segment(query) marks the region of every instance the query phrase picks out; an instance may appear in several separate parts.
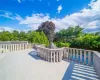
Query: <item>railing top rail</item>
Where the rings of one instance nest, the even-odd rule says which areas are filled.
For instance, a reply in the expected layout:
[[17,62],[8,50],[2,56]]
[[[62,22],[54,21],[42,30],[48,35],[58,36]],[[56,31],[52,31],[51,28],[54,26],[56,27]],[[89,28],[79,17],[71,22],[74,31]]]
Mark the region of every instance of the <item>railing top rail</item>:
[[28,41],[0,41],[0,44],[23,44],[21,43],[25,44],[23,43],[28,44]]
[[65,47],[63,48],[73,49],[77,50],[88,51],[93,52],[93,50],[89,50],[83,49],[73,48]]
[[51,49],[45,47],[39,46],[36,47],[38,48],[47,49],[51,51],[60,50],[65,49],[63,48]]
[[39,48],[51,51],[57,51],[65,49],[73,49],[78,50],[91,52],[95,53],[98,57],[100,57],[100,53],[96,51],[90,50],[81,49],[75,48],[63,47],[63,48],[51,49],[45,47],[39,46],[35,46],[38,48]]

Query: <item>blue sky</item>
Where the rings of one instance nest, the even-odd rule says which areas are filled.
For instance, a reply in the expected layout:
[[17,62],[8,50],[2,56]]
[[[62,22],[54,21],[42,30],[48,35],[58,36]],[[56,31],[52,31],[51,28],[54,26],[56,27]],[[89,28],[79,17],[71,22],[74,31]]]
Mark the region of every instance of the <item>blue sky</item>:
[[100,0],[1,0],[0,3],[0,30],[7,30],[11,31],[15,29],[18,30],[23,30],[25,31],[29,30],[33,30],[37,29],[40,24],[45,21],[49,20],[54,22],[56,26],[56,29],[59,30],[63,28],[68,28],[70,26],[74,26],[79,25],[84,28],[86,32],[89,32],[100,31],[99,22],[100,24]]

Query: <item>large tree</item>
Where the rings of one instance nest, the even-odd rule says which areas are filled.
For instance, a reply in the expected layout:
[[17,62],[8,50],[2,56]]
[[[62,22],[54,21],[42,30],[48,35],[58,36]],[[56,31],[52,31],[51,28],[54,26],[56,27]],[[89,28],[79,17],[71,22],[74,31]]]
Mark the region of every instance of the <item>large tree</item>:
[[43,22],[38,28],[38,31],[43,31],[48,38],[49,41],[52,42],[53,42],[54,36],[55,34],[54,30],[55,32],[55,24],[54,23],[50,21],[45,21],[47,22]]
[[83,30],[84,29],[79,26],[74,26],[76,27],[70,27],[66,29],[63,29],[56,33],[56,36],[55,41],[60,41],[64,42],[69,41],[69,42],[73,40],[73,39],[77,37],[82,36]]

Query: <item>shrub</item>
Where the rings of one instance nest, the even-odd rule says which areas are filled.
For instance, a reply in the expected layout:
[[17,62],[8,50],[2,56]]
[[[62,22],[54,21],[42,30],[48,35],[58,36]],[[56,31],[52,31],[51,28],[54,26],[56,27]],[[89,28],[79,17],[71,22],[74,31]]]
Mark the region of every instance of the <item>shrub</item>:
[[55,43],[57,47],[69,47],[70,45],[70,43],[66,42],[67,43],[61,42],[57,42]]

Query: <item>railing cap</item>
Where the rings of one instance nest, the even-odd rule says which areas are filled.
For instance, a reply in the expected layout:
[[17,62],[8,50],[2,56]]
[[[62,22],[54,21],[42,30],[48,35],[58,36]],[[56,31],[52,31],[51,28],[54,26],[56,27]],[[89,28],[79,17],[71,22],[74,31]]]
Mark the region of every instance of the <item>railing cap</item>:
[[92,51],[97,55],[100,59],[100,53],[96,51]]

